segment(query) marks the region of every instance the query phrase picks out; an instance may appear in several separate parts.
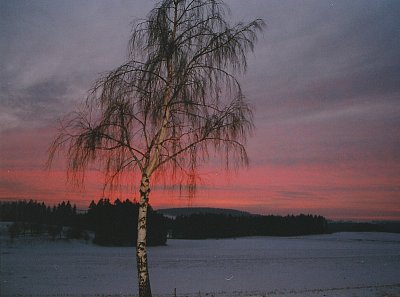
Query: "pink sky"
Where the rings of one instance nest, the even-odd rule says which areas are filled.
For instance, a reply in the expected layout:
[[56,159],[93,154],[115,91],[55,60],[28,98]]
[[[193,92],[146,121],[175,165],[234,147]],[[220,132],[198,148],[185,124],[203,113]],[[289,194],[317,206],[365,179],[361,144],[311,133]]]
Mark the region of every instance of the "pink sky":
[[[251,167],[227,174],[215,164],[205,164],[201,174],[202,181],[194,198],[188,200],[184,193],[164,189],[157,180],[152,180],[151,204],[156,208],[199,206],[233,208],[261,214],[289,214],[308,213],[322,215],[332,219],[377,220],[400,220],[400,74],[399,1],[275,1],[255,0],[249,3],[238,0],[231,0],[232,22],[260,17],[266,21],[267,28],[256,46],[255,53],[249,55],[248,72],[239,78],[246,96],[254,108],[256,132],[247,143]],[[77,106],[99,74],[123,63],[132,20],[146,15],[154,2],[141,0],[107,2],[100,1],[76,1],[9,1],[2,4],[0,26],[2,30],[0,37],[1,62],[0,85],[0,200],[33,199],[53,204],[68,199],[82,208],[102,197],[102,179],[99,172],[89,172],[84,188],[74,188],[66,184],[65,165],[61,157],[49,172],[44,169],[48,147],[56,132],[57,120]],[[124,199],[137,197],[137,188],[134,184],[108,195]]]
[[[290,214],[309,213],[323,215],[331,219],[382,220],[396,220],[400,211],[398,200],[398,187],[400,166],[374,161],[346,161],[328,164],[267,164],[251,162],[250,167],[241,169],[237,172],[227,172],[221,169],[204,166],[196,196],[189,199],[185,191],[173,190],[159,183],[156,179],[152,180],[151,204],[156,208],[198,206],[240,209],[259,214]],[[1,186],[0,193],[1,200],[34,199],[52,204],[65,200],[70,200],[81,208],[86,208],[92,199],[96,200],[103,196],[103,178],[99,172],[92,171],[88,172],[84,187],[77,188],[67,183],[65,168],[61,159],[49,170],[45,170],[46,149],[55,131],[43,128],[28,130],[23,133],[11,130],[2,133],[8,141],[2,145],[2,166],[9,169],[0,171]],[[134,199],[138,197],[137,185],[124,184],[121,188],[104,194],[112,199]]]

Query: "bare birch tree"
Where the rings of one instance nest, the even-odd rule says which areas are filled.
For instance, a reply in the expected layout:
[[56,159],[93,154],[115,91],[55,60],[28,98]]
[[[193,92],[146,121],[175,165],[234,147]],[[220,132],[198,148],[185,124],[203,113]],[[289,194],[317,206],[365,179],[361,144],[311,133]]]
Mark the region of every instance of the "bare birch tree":
[[247,165],[248,161],[245,148],[246,138],[253,127],[252,112],[242,93],[239,83],[234,75],[246,71],[246,53],[253,50],[257,32],[264,26],[263,20],[258,19],[246,24],[230,25],[226,20],[226,6],[219,0],[163,0],[149,14],[147,18],[135,25],[129,44],[129,53],[127,62],[99,79],[96,83],[82,108],[65,121],[50,148],[49,157],[50,163],[57,151],[65,152],[68,163],[68,172],[73,179],[81,182],[89,165],[96,164],[104,170],[106,183],[115,184],[121,174],[130,174],[132,181],[140,179],[138,229],[136,254],[140,297],[151,297],[146,245],[147,217],[151,178],[158,173],[167,173],[178,183],[187,185],[189,192],[195,191],[197,169],[200,162],[208,159],[211,154],[224,157],[228,165]]

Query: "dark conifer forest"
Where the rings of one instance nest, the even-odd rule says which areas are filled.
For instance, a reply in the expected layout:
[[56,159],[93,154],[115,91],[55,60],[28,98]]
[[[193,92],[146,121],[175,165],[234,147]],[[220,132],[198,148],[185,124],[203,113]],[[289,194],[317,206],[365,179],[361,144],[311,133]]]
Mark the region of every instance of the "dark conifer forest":
[[[96,203],[92,201],[87,211],[83,212],[77,212],[77,208],[69,202],[62,202],[55,206],[50,207],[32,200],[28,201],[4,202],[0,202],[0,220],[5,221],[14,222],[9,228],[9,232],[10,238],[26,235],[47,235],[54,239],[59,238],[64,238],[89,239],[91,234],[93,234],[93,242],[99,245],[122,246],[134,246],[136,242],[137,227],[138,204],[127,200],[123,202],[117,199],[113,204],[107,199],[101,199]],[[167,238],[167,218],[149,208],[149,230],[148,239],[149,245],[165,245]]]
[[[136,242],[137,228],[138,203],[128,200],[122,201],[118,199],[112,202],[108,199],[100,199],[97,203],[93,200],[86,211],[77,211],[77,207],[68,201],[51,206],[31,200],[27,201],[0,202],[0,221],[14,222],[7,228],[10,238],[27,235],[45,235],[53,239],[92,239],[95,244],[109,246],[134,246]],[[230,213],[226,211],[218,214],[216,209],[204,209],[204,213],[190,213],[185,209],[181,210],[184,215],[177,215],[174,219],[166,217],[149,206],[149,224],[148,243],[153,246],[167,244],[167,238],[188,239],[227,238],[249,236],[290,236],[320,234],[345,231],[364,231],[399,232],[399,222],[363,223],[352,223],[328,222],[324,217],[312,215],[267,216]]]
[[[85,215],[88,224],[87,227],[95,232],[94,243],[101,245],[124,246],[133,246],[136,244],[137,232],[137,221],[139,205],[128,200],[122,202],[118,198],[113,204],[107,199],[100,199],[97,204],[93,200],[90,205],[89,209]],[[149,205],[148,214],[148,234],[147,238],[149,246],[161,245],[165,245],[167,240],[167,233],[168,219],[155,211]]]
[[290,216],[263,216],[259,215],[243,216],[222,215],[214,214],[193,214],[189,216],[178,216],[173,223],[172,234],[173,238],[188,238],[193,239],[238,237],[249,236],[290,236],[299,235],[322,234],[328,232],[328,225],[326,219],[321,216],[306,215]]

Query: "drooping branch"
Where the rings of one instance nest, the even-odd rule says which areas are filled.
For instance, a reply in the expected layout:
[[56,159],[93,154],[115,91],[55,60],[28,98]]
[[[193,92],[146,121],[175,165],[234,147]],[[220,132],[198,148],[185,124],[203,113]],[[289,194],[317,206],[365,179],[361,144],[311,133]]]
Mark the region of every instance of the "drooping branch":
[[190,184],[200,161],[208,159],[210,149],[224,156],[228,163],[247,164],[248,160],[244,144],[253,127],[251,109],[245,100],[236,74],[246,71],[246,54],[254,49],[258,31],[265,25],[259,18],[247,24],[239,23],[232,26],[226,20],[226,8],[220,0],[163,0],[148,16],[134,27],[130,41],[128,61],[99,79],[89,95],[84,109],[66,122],[50,149],[50,160],[58,149],[66,146],[69,172],[79,175],[92,163],[96,163],[102,167],[110,180],[123,172],[134,171],[145,172],[150,177],[154,172],[172,169],[188,174]]
[[123,174],[128,172],[131,182],[136,177],[140,178],[140,207],[138,223],[137,258],[140,297],[151,297],[146,248],[147,211],[150,191],[151,176],[168,172],[169,177],[177,179],[180,185],[186,183],[190,196],[195,193],[199,164],[210,159],[210,150],[225,159],[227,168],[231,165],[248,165],[248,158],[245,148],[246,139],[253,129],[252,112],[244,97],[240,84],[235,75],[246,70],[246,54],[254,49],[254,44],[257,40],[257,33],[265,24],[259,19],[246,24],[240,23],[232,26],[226,20],[226,8],[221,0],[162,0],[150,13],[147,18],[136,25],[130,38],[128,61],[100,78],[94,85],[81,110],[70,115],[63,123],[49,150],[49,164],[60,150],[65,151],[68,164],[68,173],[71,180],[83,183],[86,170],[95,165],[105,172],[105,186],[117,184]]

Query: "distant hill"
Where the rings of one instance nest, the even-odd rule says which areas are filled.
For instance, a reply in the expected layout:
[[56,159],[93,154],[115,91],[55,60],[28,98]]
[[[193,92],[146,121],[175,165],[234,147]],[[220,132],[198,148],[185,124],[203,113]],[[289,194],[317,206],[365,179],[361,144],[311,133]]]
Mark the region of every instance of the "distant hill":
[[249,216],[253,215],[247,212],[231,209],[214,208],[202,207],[189,207],[187,208],[173,208],[161,209],[157,210],[157,212],[162,214],[165,216],[174,218],[178,216],[189,216],[195,214],[219,214],[223,215],[240,216]]

